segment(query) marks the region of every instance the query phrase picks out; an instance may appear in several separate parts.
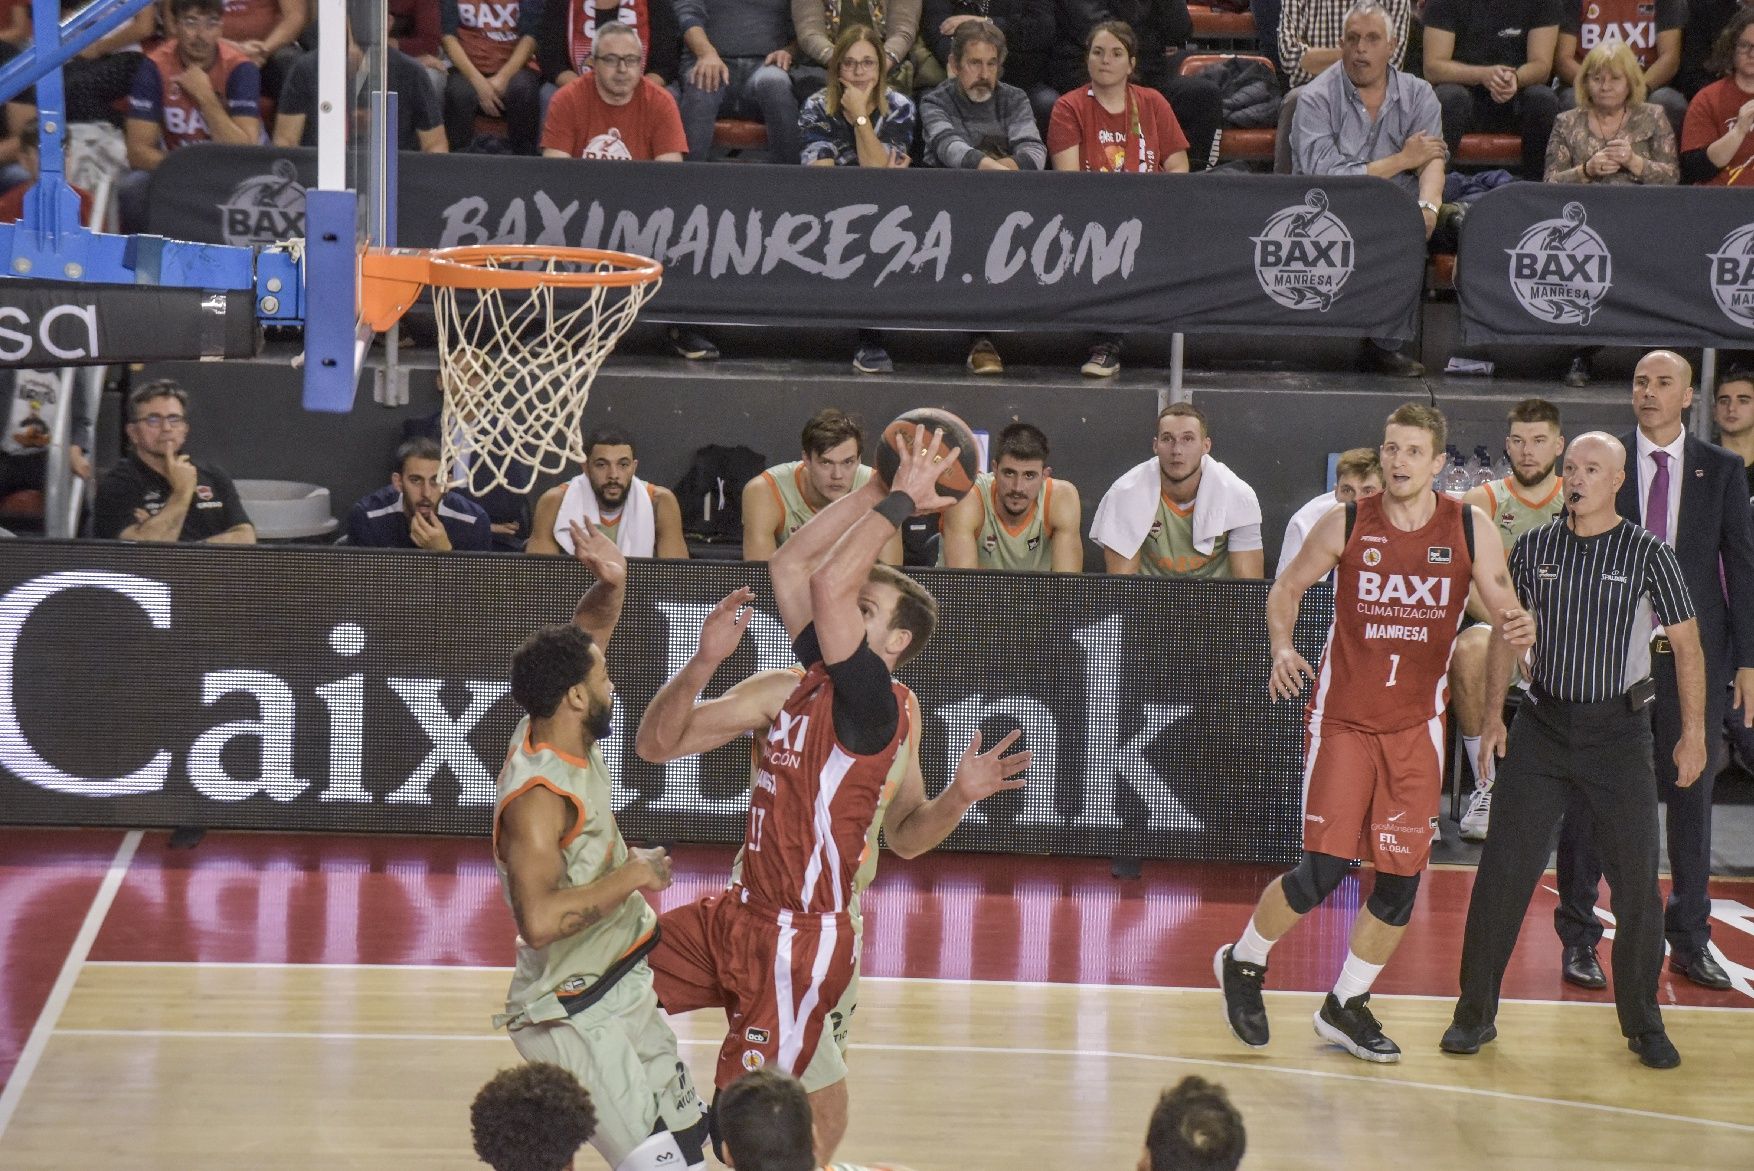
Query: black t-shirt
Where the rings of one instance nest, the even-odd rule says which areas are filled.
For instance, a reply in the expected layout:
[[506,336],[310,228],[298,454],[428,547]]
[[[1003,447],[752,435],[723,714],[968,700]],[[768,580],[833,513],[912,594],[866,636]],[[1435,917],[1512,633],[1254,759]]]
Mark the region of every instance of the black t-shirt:
[[[101,538],[117,538],[126,529],[137,523],[136,510],[155,516],[163,509],[171,494],[169,482],[131,453],[101,478],[94,507],[94,536]],[[178,539],[183,542],[200,542],[250,521],[229,476],[216,467],[197,465],[197,486]]]
[[[442,111],[437,93],[422,66],[406,54],[392,48],[388,52],[388,88],[398,95],[398,150],[419,151],[418,131],[432,130],[442,124]],[[279,113],[301,115],[306,118],[300,145],[308,147],[317,145],[317,121],[315,117],[318,85],[316,52],[302,55],[288,74],[281,92],[277,109]]]
[[1428,0],[1421,20],[1426,27],[1452,32],[1455,36],[1453,60],[1467,65],[1519,67],[1528,61],[1528,35],[1533,29],[1560,25],[1565,7],[1560,0]]
[[[833,714],[836,737],[844,747],[859,755],[870,755],[883,749],[894,736],[899,723],[900,711],[892,687],[889,669],[864,640],[849,658],[836,664],[823,664],[834,685]],[[801,632],[794,644],[794,652],[798,662],[808,668],[823,659],[813,622]]]

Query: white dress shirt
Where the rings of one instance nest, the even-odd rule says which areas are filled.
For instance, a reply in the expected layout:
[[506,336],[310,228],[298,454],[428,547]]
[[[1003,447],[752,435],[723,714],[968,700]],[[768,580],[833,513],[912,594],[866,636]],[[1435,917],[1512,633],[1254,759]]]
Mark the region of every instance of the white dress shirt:
[[1327,512],[1339,505],[1333,492],[1329,491],[1320,494],[1301,507],[1293,516],[1287,526],[1275,575],[1282,575],[1295,557],[1311,531]]

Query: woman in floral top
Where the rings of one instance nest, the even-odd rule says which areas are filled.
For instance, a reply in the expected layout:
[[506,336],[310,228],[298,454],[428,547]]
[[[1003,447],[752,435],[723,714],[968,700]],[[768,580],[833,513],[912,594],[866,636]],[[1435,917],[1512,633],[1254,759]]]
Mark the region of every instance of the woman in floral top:
[[1679,182],[1677,147],[1672,126],[1661,107],[1646,102],[1646,84],[1635,57],[1623,41],[1598,44],[1585,58],[1575,81],[1577,107],[1558,115],[1546,154],[1545,179],[1549,182],[1668,185]]

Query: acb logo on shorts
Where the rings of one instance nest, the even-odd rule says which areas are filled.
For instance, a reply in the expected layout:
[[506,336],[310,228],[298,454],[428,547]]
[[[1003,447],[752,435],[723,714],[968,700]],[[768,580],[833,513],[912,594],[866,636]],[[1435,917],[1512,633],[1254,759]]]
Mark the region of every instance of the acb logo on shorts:
[[1274,302],[1288,309],[1328,311],[1354,268],[1355,242],[1345,223],[1329,210],[1329,200],[1322,188],[1309,189],[1302,204],[1281,209],[1269,218],[1260,236],[1254,236],[1254,265],[1261,287]]
[[1611,255],[1602,237],[1587,225],[1587,211],[1580,202],[1566,203],[1559,218],[1540,221],[1527,228],[1509,253],[1509,277],[1513,293],[1525,311],[1544,323],[1587,326],[1611,287]]
[[1732,321],[1746,328],[1754,328],[1754,223],[1747,223],[1733,230],[1725,237],[1717,252],[1709,254],[1711,290],[1720,308]]

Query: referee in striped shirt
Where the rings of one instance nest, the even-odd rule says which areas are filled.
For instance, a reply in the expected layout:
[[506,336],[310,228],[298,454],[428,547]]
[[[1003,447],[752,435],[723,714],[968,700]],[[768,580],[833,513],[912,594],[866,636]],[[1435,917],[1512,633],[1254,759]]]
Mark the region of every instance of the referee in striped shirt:
[[1616,1004],[1622,1032],[1643,1064],[1660,1070],[1677,1066],[1681,1058],[1664,1031],[1655,996],[1663,949],[1663,910],[1657,881],[1658,819],[1651,716],[1650,641],[1654,622],[1659,619],[1673,648],[1683,729],[1673,754],[1681,788],[1695,783],[1705,765],[1705,673],[1695,612],[1673,550],[1646,530],[1619,517],[1614,503],[1625,474],[1625,447],[1614,437],[1594,431],[1573,441],[1564,456],[1564,488],[1569,514],[1525,534],[1513,548],[1509,564],[1515,591],[1538,621],[1528,691],[1508,740],[1501,716],[1515,651],[1496,635],[1488,651],[1486,713],[1479,755],[1480,776],[1491,777],[1497,756],[1504,756],[1495,793],[1494,823],[1480,862],[1468,911],[1461,968],[1461,996],[1440,1046],[1447,1053],[1471,1054],[1494,1038],[1499,989],[1533,891],[1547,861],[1551,837],[1574,791],[1588,805],[1618,926],[1612,952]]

